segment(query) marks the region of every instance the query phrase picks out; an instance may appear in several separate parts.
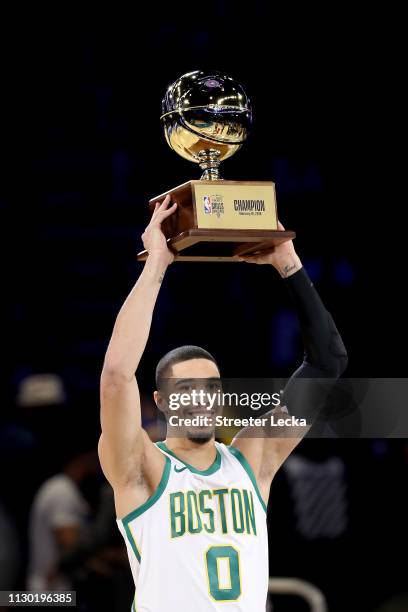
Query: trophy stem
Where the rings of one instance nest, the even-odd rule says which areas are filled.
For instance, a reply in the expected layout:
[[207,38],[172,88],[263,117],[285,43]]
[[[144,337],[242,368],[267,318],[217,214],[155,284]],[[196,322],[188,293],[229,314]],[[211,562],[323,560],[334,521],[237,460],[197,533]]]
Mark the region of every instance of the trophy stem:
[[208,149],[204,150],[200,150],[198,154],[199,164],[200,168],[204,171],[201,177],[201,180],[206,180],[210,181],[215,180],[223,180],[219,173],[220,159],[220,151],[213,149]]

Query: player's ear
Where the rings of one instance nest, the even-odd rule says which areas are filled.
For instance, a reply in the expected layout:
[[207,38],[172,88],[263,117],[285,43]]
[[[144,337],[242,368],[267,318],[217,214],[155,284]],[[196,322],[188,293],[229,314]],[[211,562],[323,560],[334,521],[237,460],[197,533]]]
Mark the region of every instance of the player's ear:
[[161,412],[166,413],[168,410],[168,404],[166,399],[163,393],[159,391],[155,390],[153,393],[153,398],[155,402],[157,407]]

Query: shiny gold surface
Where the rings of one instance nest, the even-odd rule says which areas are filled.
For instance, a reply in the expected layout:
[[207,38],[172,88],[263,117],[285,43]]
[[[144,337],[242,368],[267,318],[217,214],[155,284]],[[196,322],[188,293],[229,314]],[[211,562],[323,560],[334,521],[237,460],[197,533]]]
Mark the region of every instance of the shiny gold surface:
[[198,155],[201,150],[212,149],[217,149],[220,154],[219,162],[233,155],[243,145],[239,144],[230,144],[211,141],[185,129],[183,126],[175,122],[173,126],[165,131],[166,140],[171,148],[184,158],[193,162],[199,163],[199,159]]
[[[170,147],[185,159],[198,163],[203,170],[211,168],[211,177],[217,177],[219,163],[231,156],[240,148],[247,137],[252,120],[251,104],[242,86],[227,75],[218,72],[206,73],[202,71],[194,71],[179,78],[169,87],[162,102],[162,118],[166,139]],[[209,173],[204,172],[203,178],[211,180]],[[211,156],[206,153],[211,150]]]

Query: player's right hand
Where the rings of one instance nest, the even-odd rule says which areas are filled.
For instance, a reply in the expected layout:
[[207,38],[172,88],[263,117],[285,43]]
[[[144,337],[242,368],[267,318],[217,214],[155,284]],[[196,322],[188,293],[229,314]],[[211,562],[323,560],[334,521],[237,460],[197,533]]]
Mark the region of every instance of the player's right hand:
[[175,212],[177,206],[176,202],[168,208],[170,201],[170,195],[167,195],[163,202],[157,202],[150,222],[141,237],[143,242],[144,247],[150,256],[157,256],[164,259],[170,264],[174,259],[174,254],[168,249],[166,238],[161,228],[161,223],[168,217]]

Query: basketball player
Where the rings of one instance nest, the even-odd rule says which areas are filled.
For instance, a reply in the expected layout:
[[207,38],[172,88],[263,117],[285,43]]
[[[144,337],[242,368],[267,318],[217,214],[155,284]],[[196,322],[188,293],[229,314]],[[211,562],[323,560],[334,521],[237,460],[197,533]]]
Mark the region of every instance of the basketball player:
[[[229,447],[214,440],[214,427],[187,428],[183,437],[168,437],[165,441],[154,444],[141,426],[141,409],[135,374],[147,341],[154,307],[165,272],[173,260],[160,224],[177,209],[168,196],[161,204],[157,204],[150,222],[142,236],[144,246],[149,254],[141,274],[117,316],[101,374],[101,432],[99,454],[104,473],[114,490],[118,526],[125,540],[136,589],[132,610],[139,612],[205,612],[212,610],[260,612],[265,610],[268,584],[268,547],[266,512],[270,487],[277,470],[299,442],[300,436],[251,437],[238,435]],[[288,382],[288,388],[296,377],[337,379],[346,367],[347,357],[344,346],[331,316],[325,308],[295,251],[291,240],[273,249],[243,259],[248,262],[272,265],[280,274],[293,297],[301,328],[305,354],[304,361]],[[220,370],[212,355],[198,347],[180,347],[165,355],[157,365],[154,398],[159,409],[168,413],[167,393],[161,383],[166,378],[188,387],[190,381],[197,379],[220,380]],[[207,406],[189,406],[183,412],[190,416],[205,414]],[[291,401],[284,404],[292,415]],[[181,407],[178,416],[184,416]]]

